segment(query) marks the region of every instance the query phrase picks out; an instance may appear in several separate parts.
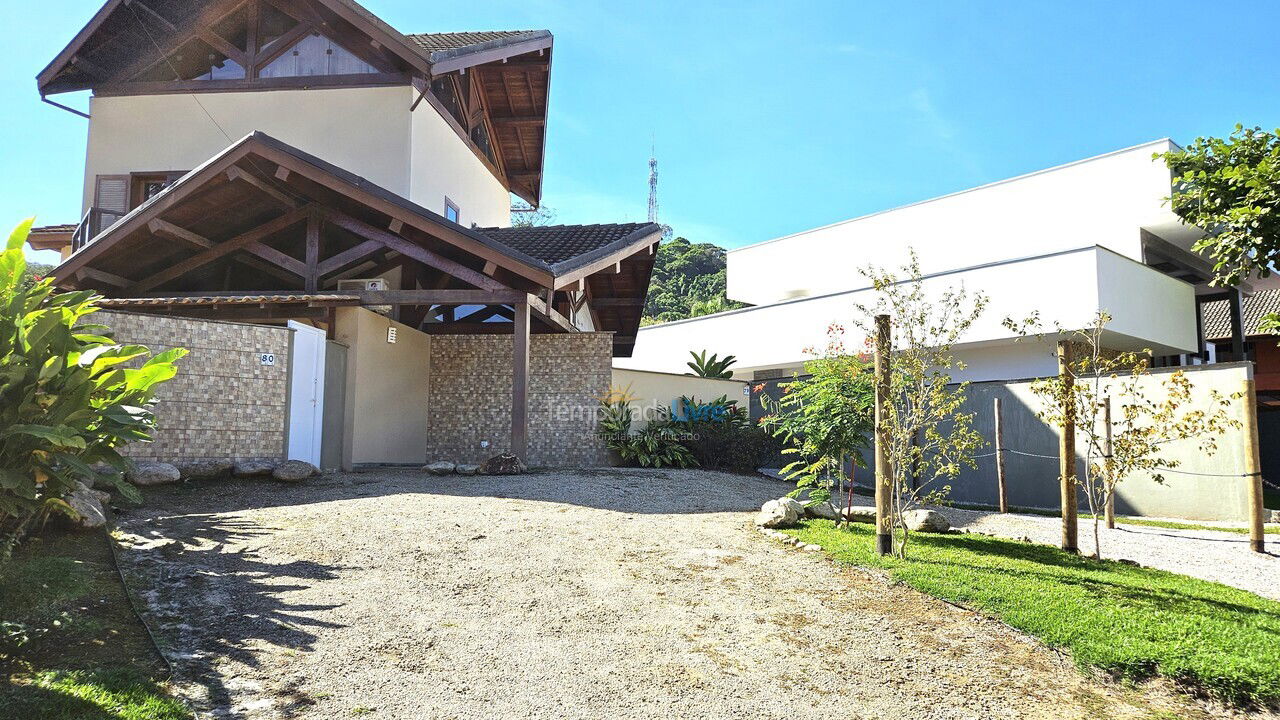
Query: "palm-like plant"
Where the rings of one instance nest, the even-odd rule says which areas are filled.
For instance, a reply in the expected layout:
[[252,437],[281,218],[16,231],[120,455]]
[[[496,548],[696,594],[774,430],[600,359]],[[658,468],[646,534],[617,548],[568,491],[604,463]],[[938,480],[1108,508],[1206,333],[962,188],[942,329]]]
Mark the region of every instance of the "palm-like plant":
[[724,359],[719,359],[717,353],[708,357],[705,349],[700,353],[689,351],[694,360],[687,362],[687,366],[691,368],[695,374],[701,377],[723,379],[728,379],[732,377],[732,373],[729,369],[736,361],[736,355],[727,355]]
[[[76,489],[80,480],[91,478],[111,483],[127,498],[137,499],[137,492],[119,476],[126,464],[117,449],[129,442],[149,440],[156,421],[149,407],[156,387],[176,375],[175,362],[187,352],[176,348],[149,358],[146,346],[115,344],[108,327],[82,321],[98,309],[93,291],[55,293],[50,280],[23,283],[26,264],[22,249],[33,222],[30,218],[13,231],[0,258],[0,529],[18,538],[32,520],[52,512],[76,515],[64,498]],[[91,465],[101,462],[118,470],[113,476],[100,475]]]

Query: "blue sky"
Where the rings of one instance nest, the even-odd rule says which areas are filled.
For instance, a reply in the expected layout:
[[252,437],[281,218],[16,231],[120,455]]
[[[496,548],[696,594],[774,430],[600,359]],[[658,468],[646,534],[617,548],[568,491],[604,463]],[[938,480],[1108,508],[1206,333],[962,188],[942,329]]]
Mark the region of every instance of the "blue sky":
[[[365,6],[404,32],[545,28],[556,34],[544,200],[563,223],[644,220],[647,206],[647,164],[652,138],[658,149],[662,218],[691,240],[743,245],[1167,136],[1179,141],[1229,131],[1235,123],[1280,126],[1280,93],[1271,77],[1280,65],[1280,4],[1257,3],[1247,12],[1218,12],[1201,2],[965,2],[589,2],[541,0],[429,3],[416,0],[364,0]],[[0,177],[0,219],[9,224],[35,212],[41,223],[78,221],[87,121],[38,102],[34,77],[101,5],[93,0],[44,0],[0,3],[0,25],[9,29],[0,51],[4,175]],[[84,108],[86,97],[58,98]]]

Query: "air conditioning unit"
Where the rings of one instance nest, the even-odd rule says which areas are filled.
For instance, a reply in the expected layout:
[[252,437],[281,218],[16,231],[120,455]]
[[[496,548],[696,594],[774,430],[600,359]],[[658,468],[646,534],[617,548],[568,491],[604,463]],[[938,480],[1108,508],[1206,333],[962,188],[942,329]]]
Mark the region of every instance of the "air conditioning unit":
[[[357,294],[367,291],[388,291],[387,281],[383,278],[367,278],[365,279],[347,279],[338,281],[337,288],[339,293]],[[373,306],[365,306],[370,310],[390,317],[392,310],[392,306],[386,305],[377,305]]]

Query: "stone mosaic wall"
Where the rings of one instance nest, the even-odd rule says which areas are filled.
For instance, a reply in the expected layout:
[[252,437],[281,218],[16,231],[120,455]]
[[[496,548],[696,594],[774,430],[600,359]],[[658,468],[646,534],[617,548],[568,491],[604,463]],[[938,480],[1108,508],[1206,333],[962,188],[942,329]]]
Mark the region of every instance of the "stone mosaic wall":
[[[113,327],[117,341],[146,345],[156,353],[176,346],[188,349],[189,353],[179,364],[179,375],[158,389],[156,410],[159,428],[153,442],[129,445],[124,454],[140,459],[177,460],[198,459],[283,458],[287,415],[290,330],[283,327],[232,323],[108,311],[100,311],[93,320]],[[275,353],[275,366],[262,366],[260,353]]]
[[[609,333],[533,334],[530,346],[529,409],[529,465],[548,467],[586,467],[608,465],[608,453],[596,430],[598,404],[611,387],[612,337]],[[428,410],[427,459],[475,463],[510,449],[510,417],[512,382],[512,337],[508,335],[459,336],[437,335],[432,337]]]

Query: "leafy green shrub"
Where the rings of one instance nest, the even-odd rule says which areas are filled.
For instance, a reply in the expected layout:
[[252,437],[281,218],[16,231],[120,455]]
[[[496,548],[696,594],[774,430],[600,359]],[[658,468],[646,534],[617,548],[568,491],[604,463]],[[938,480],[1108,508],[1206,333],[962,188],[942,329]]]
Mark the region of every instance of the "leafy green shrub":
[[[176,375],[175,361],[187,353],[177,348],[152,357],[145,346],[116,344],[106,326],[81,322],[98,309],[93,291],[54,293],[49,279],[24,286],[23,275],[26,265],[22,248],[34,219],[28,219],[13,231],[0,258],[0,530],[17,539],[33,519],[55,512],[76,516],[64,499],[83,477],[109,482],[126,498],[137,500],[137,492],[120,477],[126,465],[117,448],[134,441],[149,441],[156,420],[149,407],[156,387]],[[101,462],[117,471],[113,474],[97,474],[91,466]]]
[[695,398],[681,397],[679,403],[682,416],[671,421],[680,428],[681,442],[703,468],[742,473],[753,473],[781,450],[781,442],[750,420],[745,409],[723,396],[709,403],[701,403]]
[[844,350],[842,327],[833,325],[829,330],[828,345],[824,354],[805,362],[806,378],[796,377],[781,386],[783,393],[777,401],[762,395],[761,402],[767,414],[760,424],[787,446],[781,453],[799,458],[782,467],[783,476],[798,485],[791,495],[797,497],[806,491],[810,506],[831,501],[833,486],[838,494],[844,486],[846,461],[852,460],[856,465],[866,466],[863,451],[871,448],[874,429],[874,377],[867,360]]
[[602,403],[599,430],[608,448],[618,453],[623,462],[630,466],[649,467],[672,467],[685,468],[695,466],[699,463],[681,442],[677,426],[667,418],[656,420],[634,434],[631,427],[633,419],[630,406],[625,398],[610,398]]
[[699,353],[690,351],[693,360],[686,363],[696,376],[709,378],[724,379],[730,379],[733,373],[729,368],[736,363],[736,355],[727,355],[724,359],[719,359],[717,354],[708,355],[705,349]]

